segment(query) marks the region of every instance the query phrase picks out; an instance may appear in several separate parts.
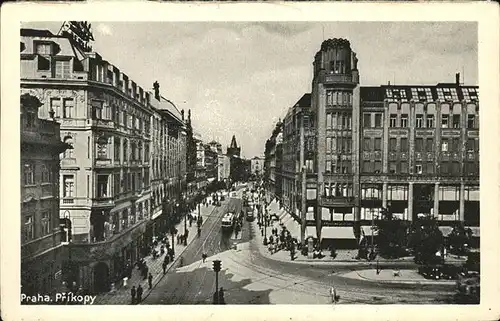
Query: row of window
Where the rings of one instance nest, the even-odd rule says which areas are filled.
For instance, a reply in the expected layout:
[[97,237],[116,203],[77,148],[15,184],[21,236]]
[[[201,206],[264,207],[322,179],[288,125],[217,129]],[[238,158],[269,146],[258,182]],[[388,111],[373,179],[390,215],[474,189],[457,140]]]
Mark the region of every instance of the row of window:
[[344,105],[351,106],[353,103],[353,97],[352,93],[348,92],[330,90],[326,90],[326,105],[329,106],[340,105]]
[[[35,162],[24,162],[22,172],[23,182],[24,186],[36,185],[38,183],[52,183],[54,176],[54,171],[52,170],[50,165],[46,164],[35,165]],[[36,175],[39,173],[41,175]]]
[[[444,175],[460,175],[461,173],[460,162],[441,162],[440,167],[439,174]],[[399,162],[389,162],[388,174],[409,174],[409,169],[408,162],[404,161]],[[375,173],[377,174],[382,173],[382,161],[375,161],[365,160],[362,164],[362,173]],[[414,173],[418,175],[427,174],[436,174],[435,162],[431,162],[419,163],[415,164]],[[479,175],[479,163],[475,162],[465,162],[464,174],[469,175]]]
[[[149,169],[145,169],[143,173],[139,172],[127,173],[123,173],[123,180],[119,172],[112,175],[101,174],[97,174],[97,198],[109,198],[112,194],[110,189],[111,185],[109,179],[113,175],[114,195],[118,195],[121,193],[132,191],[141,190],[145,187],[149,186],[150,182],[150,178]],[[73,198],[75,195],[75,177],[71,174],[65,174],[63,177],[63,190],[62,188],[63,198]],[[91,198],[90,191],[90,176],[87,174],[87,198]]]
[[352,141],[351,137],[327,137],[326,140],[326,152],[329,153],[351,153],[352,151]]
[[352,129],[352,114],[348,113],[334,112],[327,112],[326,117],[326,128],[329,129],[333,129],[348,130]]
[[[383,119],[382,113],[363,113],[363,124],[364,128],[383,128],[382,117]],[[436,128],[435,119],[435,115],[429,114],[415,114],[415,128]],[[389,128],[409,128],[409,121],[408,114],[390,114],[389,123]],[[441,115],[441,128],[461,128],[461,115],[455,115]],[[477,115],[467,114],[467,123],[466,125],[468,129],[479,129],[479,116]]]
[[34,222],[35,218],[38,216],[37,213],[30,213],[24,215],[24,220],[22,228],[22,233],[23,233],[22,237],[24,242],[27,242],[36,238],[42,237],[51,233],[51,218],[49,210],[43,210],[40,214],[40,225],[36,225]]

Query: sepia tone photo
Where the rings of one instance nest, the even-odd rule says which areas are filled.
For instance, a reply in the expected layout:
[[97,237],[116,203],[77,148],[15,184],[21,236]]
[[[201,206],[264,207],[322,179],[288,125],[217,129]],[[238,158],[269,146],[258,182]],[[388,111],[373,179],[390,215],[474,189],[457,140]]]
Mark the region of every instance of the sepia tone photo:
[[[21,28],[21,109],[22,234],[21,301],[27,304],[367,304],[480,303],[479,97],[476,23],[388,23],[116,23],[68,21],[59,24],[30,23]],[[156,45],[162,38],[172,45],[161,66],[149,50],[160,51],[169,45]],[[304,47],[297,52],[289,41],[293,38]],[[123,42],[135,56],[123,57]],[[263,46],[265,50],[244,51],[250,45]],[[403,38],[408,42],[404,48],[392,45]],[[176,45],[180,37],[194,39]],[[262,99],[269,104],[252,105]],[[262,96],[254,99],[235,95]],[[461,34],[459,42],[450,35]]]
[[[107,20],[105,4],[93,5],[95,15],[75,13],[53,16],[49,7],[39,7],[37,15],[18,16],[19,21],[8,48],[2,44],[2,55],[15,62],[8,70],[13,87],[1,94],[5,106],[20,105],[20,113],[2,108],[2,151],[17,150],[2,159],[2,200],[2,226],[2,318],[51,318],[71,307],[73,318],[82,320],[98,311],[101,317],[196,319],[201,318],[257,319],[384,318],[428,317],[469,319],[474,315],[494,315],[491,291],[497,291],[495,220],[498,186],[495,134],[498,127],[494,97],[498,75],[485,82],[485,70],[496,68],[485,47],[485,31],[496,23],[466,17],[467,9],[440,18],[436,9],[420,20],[373,11],[380,21],[368,21],[334,11],[345,20],[328,20],[325,4],[301,18],[287,7],[272,21],[264,10],[257,20],[258,5],[248,5],[248,11],[238,19],[227,19],[236,7],[200,6],[189,9],[208,14],[202,19],[160,10],[161,6],[145,21],[135,21],[127,5],[118,21]],[[16,180],[19,165],[20,189],[4,183]],[[7,119],[11,138],[5,141]]]

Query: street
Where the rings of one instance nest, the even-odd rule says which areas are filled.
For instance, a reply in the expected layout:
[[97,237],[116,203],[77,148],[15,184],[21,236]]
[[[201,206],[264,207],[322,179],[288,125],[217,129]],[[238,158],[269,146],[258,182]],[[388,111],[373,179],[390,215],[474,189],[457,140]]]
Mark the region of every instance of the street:
[[[329,304],[331,299],[329,293],[330,286],[335,286],[340,304],[360,303],[365,304],[389,304],[402,303],[413,304],[450,303],[454,292],[454,286],[402,284],[386,284],[342,277],[338,274],[360,268],[347,264],[334,267],[306,265],[299,265],[292,262],[281,262],[270,259],[262,255],[259,250],[260,232],[255,222],[244,222],[241,234],[236,240],[233,235],[222,234],[220,226],[222,217],[227,212],[239,213],[242,206],[242,199],[228,198],[207,217],[200,237],[193,240],[182,254],[184,265],[171,270],[156,286],[141,304],[211,304],[215,286],[215,273],[212,269],[212,261],[219,258],[222,262],[222,269],[219,276],[219,287],[224,287],[225,304]],[[203,264],[201,254],[205,251],[209,258]],[[236,250],[231,248],[234,243],[239,243]]]

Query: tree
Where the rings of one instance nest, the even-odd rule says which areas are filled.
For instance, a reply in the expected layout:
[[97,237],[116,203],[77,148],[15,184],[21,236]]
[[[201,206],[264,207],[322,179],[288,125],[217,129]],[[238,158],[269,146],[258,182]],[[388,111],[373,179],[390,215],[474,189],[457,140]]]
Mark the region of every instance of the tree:
[[472,236],[472,232],[470,228],[465,228],[462,222],[459,222],[454,225],[452,232],[448,236],[448,243],[450,246],[450,252],[454,254],[460,255],[464,255],[467,251],[467,247],[470,243]]
[[439,229],[436,219],[433,217],[426,217],[415,220],[411,228],[409,243],[409,247],[412,248],[415,258],[415,262],[422,264],[432,264],[440,262],[440,258],[436,256],[437,251],[442,251],[444,244],[444,238],[442,233]]
[[395,258],[403,256],[406,252],[406,246],[408,242],[407,232],[409,226],[408,222],[399,219],[393,216],[392,212],[387,209],[382,209],[382,219],[377,221],[375,228],[378,233],[377,240],[380,255],[389,258]]

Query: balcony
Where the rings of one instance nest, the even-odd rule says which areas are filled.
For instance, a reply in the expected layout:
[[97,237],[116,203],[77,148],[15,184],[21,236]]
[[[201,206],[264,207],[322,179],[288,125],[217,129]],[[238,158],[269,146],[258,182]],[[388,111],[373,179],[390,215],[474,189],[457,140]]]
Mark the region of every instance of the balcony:
[[320,200],[320,206],[329,207],[334,207],[338,206],[342,207],[347,206],[353,206],[354,204],[354,197],[344,197],[340,196],[336,197],[332,197],[322,196]]
[[92,207],[99,208],[112,208],[115,206],[114,199],[113,197],[109,197],[103,196],[104,197],[100,197],[92,199]]
[[106,129],[113,129],[115,128],[114,123],[112,120],[96,119],[88,119],[87,121],[87,125],[92,127]]
[[112,234],[103,241],[91,243],[74,243],[70,244],[71,255],[73,260],[78,261],[96,261],[110,259],[115,254],[135,240],[146,231],[147,220],[141,220],[134,225],[128,227],[116,234]]
[[65,159],[61,159],[61,167],[73,167],[77,165],[77,163],[76,158],[63,158]]
[[325,74],[320,81],[325,83],[332,84],[339,83],[346,84],[344,83],[355,85],[356,81],[355,77],[352,76],[354,75],[342,74]]
[[113,163],[111,159],[104,159],[97,158],[99,159],[95,159],[94,164],[95,167],[105,167],[103,168],[113,167]]

